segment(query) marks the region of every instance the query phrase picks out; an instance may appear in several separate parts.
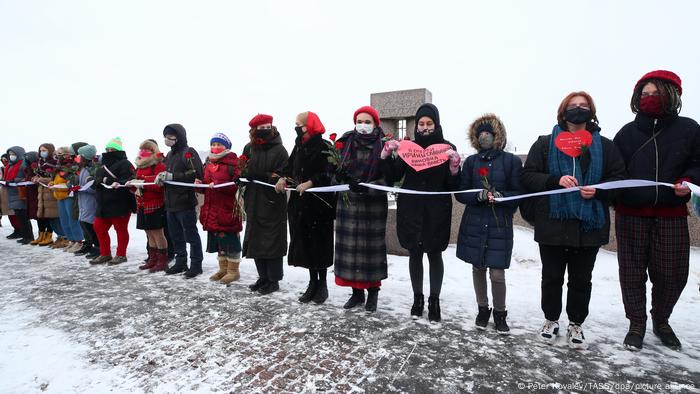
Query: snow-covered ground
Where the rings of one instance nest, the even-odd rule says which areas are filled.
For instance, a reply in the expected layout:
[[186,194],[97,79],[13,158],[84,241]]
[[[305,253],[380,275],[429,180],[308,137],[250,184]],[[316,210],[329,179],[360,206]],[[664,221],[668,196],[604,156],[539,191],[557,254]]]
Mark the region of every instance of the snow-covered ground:
[[[591,345],[588,351],[570,351],[562,338],[552,347],[536,341],[536,332],[544,319],[539,306],[540,260],[530,230],[517,228],[512,266],[507,272],[509,320],[513,335],[497,336],[492,327],[484,333],[472,328],[476,310],[470,267],[456,258],[453,245],[444,254],[446,266],[441,300],[443,324],[431,325],[425,319],[414,322],[408,317],[412,296],[406,257],[389,256],[389,277],[381,288],[378,313],[369,315],[361,309],[343,311],[349,290],[335,286],[329,274],[329,300],[323,305],[300,305],[295,299],[306,288],[307,271],[287,266],[281,292],[264,297],[248,292],[247,285],[257,279],[252,261],[242,262],[242,279],[229,288],[207,280],[218,264],[212,254],[205,256],[205,274],[188,282],[181,277],[140,272],[136,267],[144,256],[145,236],[130,223],[132,239],[128,251],[129,263],[114,267],[90,267],[85,259],[40,247],[22,246],[4,239],[10,230],[6,217],[0,230],[0,392],[199,392],[222,391],[251,392],[386,392],[508,392],[539,390],[570,392],[700,392],[700,250],[691,253],[691,276],[670,322],[684,345],[681,351],[667,350],[648,328],[644,350],[633,354],[620,345],[628,327],[621,301],[615,254],[601,250],[595,267],[590,315],[583,328]],[[428,294],[427,260],[425,290]]]

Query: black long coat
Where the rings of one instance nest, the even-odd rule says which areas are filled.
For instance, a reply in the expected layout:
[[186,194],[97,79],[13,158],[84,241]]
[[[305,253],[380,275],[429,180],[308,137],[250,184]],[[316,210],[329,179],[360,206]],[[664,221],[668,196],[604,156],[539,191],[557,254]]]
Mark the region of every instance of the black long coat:
[[109,185],[115,182],[122,184],[135,178],[135,171],[133,166],[127,159],[126,153],[122,151],[105,152],[102,156],[102,165],[96,170],[95,177],[95,181],[92,187],[95,189],[96,209],[95,217],[107,218],[118,217],[128,215],[136,211],[136,204],[134,195],[127,188],[109,189],[102,186],[102,184]]
[[[336,202],[336,193],[318,193],[306,192],[301,195],[293,190],[288,203],[288,213],[290,237],[291,237],[288,254],[288,264],[315,270],[327,268],[333,265],[334,243],[334,225]],[[309,180],[313,182],[314,187],[330,186],[335,169],[328,161],[328,153],[323,152],[332,149],[331,143],[322,139],[321,134],[316,134],[307,141],[302,143],[298,137],[288,161],[284,174],[294,180],[295,184],[287,186],[293,187]]]

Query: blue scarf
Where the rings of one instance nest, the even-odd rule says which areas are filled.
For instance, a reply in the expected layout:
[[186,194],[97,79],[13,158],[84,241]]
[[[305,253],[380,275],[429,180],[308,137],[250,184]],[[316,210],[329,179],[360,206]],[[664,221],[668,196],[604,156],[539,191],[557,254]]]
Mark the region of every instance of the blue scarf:
[[[558,124],[553,130],[550,141],[548,160],[549,174],[558,177],[574,174],[574,162],[575,164],[575,175],[580,186],[590,185],[599,183],[602,177],[603,158],[601,137],[598,131],[592,132],[593,141],[588,149],[591,159],[589,167],[584,175],[580,165],[580,157],[575,160],[561,152],[555,145],[556,138],[562,130]],[[594,198],[587,200],[583,199],[577,191],[569,193],[549,195],[549,214],[551,219],[576,219],[580,220],[584,232],[602,229],[605,224],[605,208],[601,201]]]

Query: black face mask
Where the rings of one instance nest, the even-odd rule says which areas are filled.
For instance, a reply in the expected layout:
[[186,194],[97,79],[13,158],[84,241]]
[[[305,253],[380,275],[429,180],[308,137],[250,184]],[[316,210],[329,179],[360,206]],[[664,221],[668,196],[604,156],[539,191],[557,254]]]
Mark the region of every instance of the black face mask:
[[268,139],[272,134],[272,129],[257,129],[255,132],[256,137],[262,139]]
[[592,114],[590,110],[581,108],[580,106],[575,108],[566,110],[564,114],[564,119],[568,122],[575,124],[582,124],[586,123],[592,119]]
[[301,137],[304,133],[302,126],[296,126],[295,129],[297,136]]

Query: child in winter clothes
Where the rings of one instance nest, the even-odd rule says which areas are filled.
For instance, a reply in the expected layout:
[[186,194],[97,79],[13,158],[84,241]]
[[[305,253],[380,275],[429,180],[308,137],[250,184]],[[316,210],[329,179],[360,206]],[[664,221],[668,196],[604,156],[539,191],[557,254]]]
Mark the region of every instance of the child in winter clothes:
[[93,259],[99,256],[99,243],[94,227],[96,206],[95,189],[87,185],[90,182],[94,182],[97,166],[95,162],[96,154],[96,148],[92,145],[86,145],[78,148],[76,160],[80,168],[79,177],[79,185],[73,186],[72,189],[77,195],[79,208],[79,221],[83,233],[84,239],[82,248],[73,254],[79,256],[83,255],[89,259]]
[[240,279],[239,269],[241,253],[240,231],[242,230],[241,211],[236,199],[237,185],[233,184],[229,186],[214,188],[215,185],[232,182],[238,179],[240,172],[237,155],[230,151],[231,143],[228,137],[221,133],[216,133],[210,140],[210,152],[205,162],[203,179],[194,181],[198,184],[204,183],[210,186],[204,189],[198,188],[199,192],[205,194],[204,204],[201,208],[199,218],[204,230],[208,233],[206,253],[218,253],[219,271],[210,277],[211,280],[227,284]]
[[135,161],[136,167],[136,180],[131,180],[129,184],[136,187],[132,189],[136,194],[137,216],[137,229],[145,230],[148,241],[148,259],[138,268],[152,272],[164,271],[167,267],[167,242],[164,232],[164,223],[165,219],[164,208],[164,195],[162,186],[153,185],[138,186],[138,183],[152,183],[158,174],[166,169],[163,163],[163,156],[155,142],[151,140],[145,140],[139,147],[139,154]]
[[456,199],[467,206],[461,220],[457,245],[457,257],[471,264],[474,286],[478,307],[476,325],[477,329],[486,329],[491,313],[488,299],[486,274],[489,269],[493,299],[493,314],[496,330],[503,335],[510,331],[507,323],[505,270],[509,267],[513,244],[513,215],[518,206],[517,202],[497,203],[494,198],[519,194],[519,181],[522,164],[518,157],[503,150],[506,144],[506,130],[500,119],[492,114],[487,114],[473,121],[469,129],[469,138],[473,147],[478,153],[467,158],[461,172],[460,190],[473,189],[482,189],[481,193],[455,194]]

